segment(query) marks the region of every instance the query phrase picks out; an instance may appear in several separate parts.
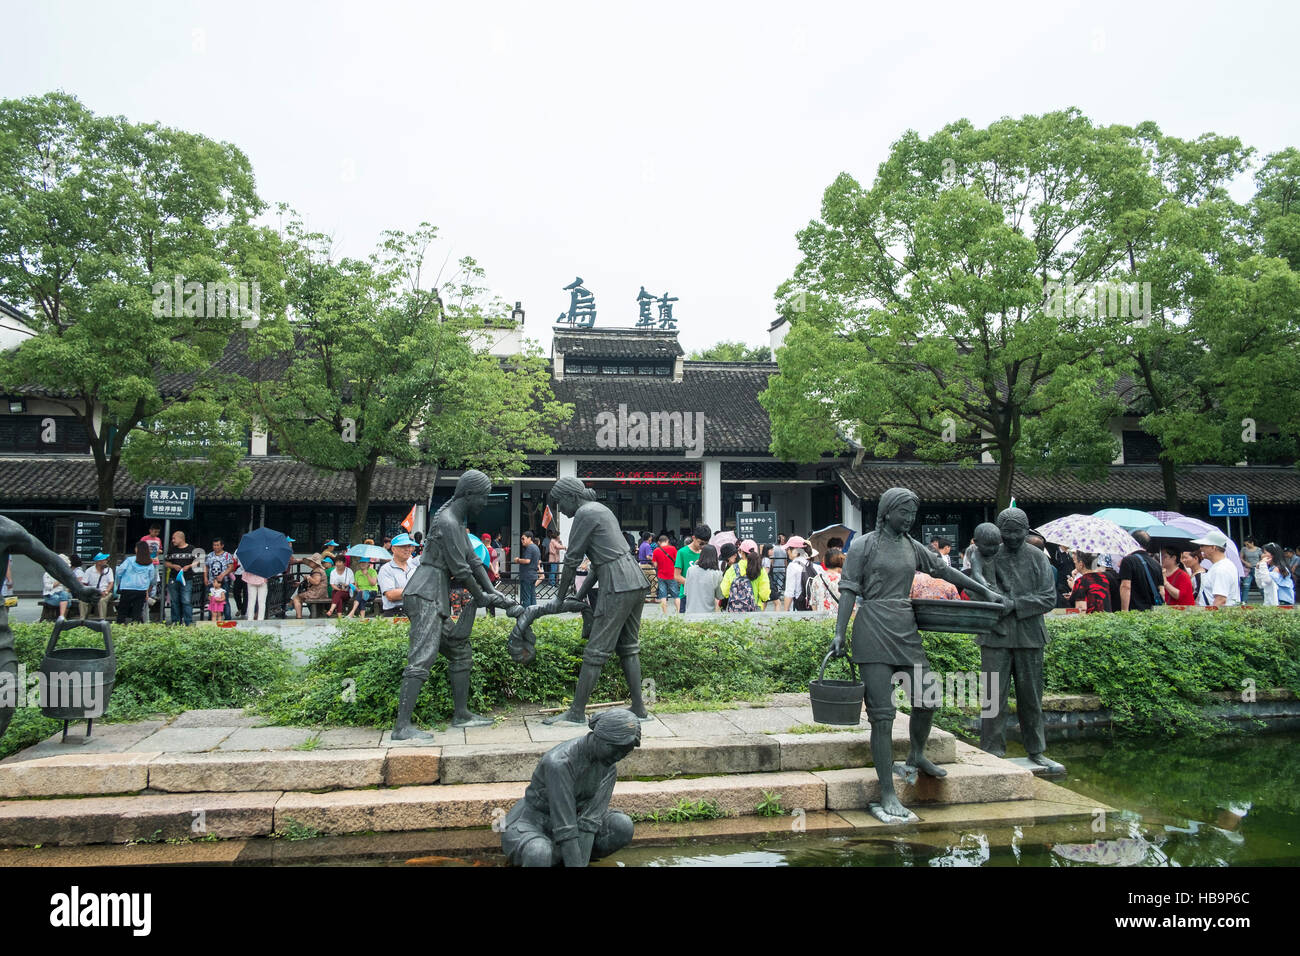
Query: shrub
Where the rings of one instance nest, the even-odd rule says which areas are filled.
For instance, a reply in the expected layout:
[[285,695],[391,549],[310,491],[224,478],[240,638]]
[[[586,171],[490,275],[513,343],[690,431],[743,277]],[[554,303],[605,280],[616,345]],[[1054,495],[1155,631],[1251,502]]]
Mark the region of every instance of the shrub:
[[[260,632],[201,625],[190,628],[139,625],[114,631],[119,669],[106,720],[125,720],[194,708],[254,706],[267,717],[284,724],[388,726],[394,721],[408,643],[405,624],[341,621],[339,636],[310,652],[307,666],[292,670],[274,637]],[[1114,713],[1118,730],[1134,733],[1206,732],[1215,728],[1200,709],[1216,690],[1239,692],[1248,678],[1259,688],[1287,687],[1300,692],[1300,612],[1251,608],[1216,612],[1153,611],[1142,613],[1049,617],[1045,675],[1048,691],[1097,694]],[[641,627],[641,666],[659,701],[729,701],[785,692],[803,692],[815,677],[834,633],[830,618],[788,619],[757,614],[688,622],[672,617],[647,617]],[[475,621],[470,707],[481,712],[518,702],[561,705],[572,694],[583,644],[577,620],[548,617],[535,622],[539,655],[529,668],[512,663],[505,647],[512,620],[500,616]],[[925,644],[932,668],[942,673],[979,670],[979,651],[969,634],[925,633]],[[445,721],[453,710],[444,659],[438,659],[417,703],[416,718],[425,723]],[[31,709],[20,709],[0,746],[0,757],[55,732],[60,725]],[[49,624],[17,624],[13,626],[19,660],[34,673],[50,634]],[[607,664],[592,700],[625,699],[628,691],[615,655]],[[959,711],[943,711],[938,721],[954,728],[968,720]],[[94,643],[99,637],[88,630],[71,632],[72,643]]]
[[[103,720],[111,722],[134,720],[157,714],[174,714],[186,709],[243,707],[253,702],[264,690],[286,679],[290,657],[271,634],[205,625],[175,628],[157,624],[139,624],[112,630],[117,667],[115,686]],[[56,733],[63,723],[44,717],[37,708],[19,708],[0,744],[0,758]],[[52,626],[48,623],[13,623],[16,655],[30,677],[36,673],[48,642]],[[81,628],[63,633],[58,646],[104,646],[97,632]]]

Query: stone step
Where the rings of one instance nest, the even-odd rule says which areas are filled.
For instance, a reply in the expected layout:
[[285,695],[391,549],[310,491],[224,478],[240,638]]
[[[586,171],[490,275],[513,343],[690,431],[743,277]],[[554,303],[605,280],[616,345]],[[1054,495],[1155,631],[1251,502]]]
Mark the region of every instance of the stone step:
[[[554,741],[346,748],[311,750],[210,750],[202,752],[106,752],[80,749],[62,753],[41,746],[29,757],[0,762],[0,799],[121,794],[154,791],[173,793],[344,790],[375,786],[528,782],[540,756],[555,745]],[[697,738],[649,737],[618,766],[620,779],[766,773],[860,767],[871,764],[869,732],[865,729],[805,734],[761,733]],[[938,764],[955,762],[957,740],[947,732],[934,730],[927,745],[927,755]],[[906,718],[900,715],[893,728],[894,759],[903,760],[910,748]]]
[[[895,788],[901,803],[909,807],[915,804],[977,804],[1034,799],[1036,777],[1028,770],[959,742],[956,763],[944,766],[947,776],[939,778],[918,774],[912,783],[895,775]],[[826,785],[826,810],[862,810],[880,798],[880,785],[874,770],[846,769],[814,772]]]
[[[205,838],[238,839],[289,831],[335,834],[489,827],[501,820],[527,787],[522,780],[487,783],[421,785],[322,792],[257,791],[234,793],[213,792],[0,801],[0,845],[15,846],[148,842]],[[620,780],[611,805],[626,812],[646,814],[671,808],[683,801],[713,801],[727,814],[751,816],[767,794],[778,794],[781,806],[788,811],[858,810],[879,797],[879,785],[871,768],[732,774],[668,780]],[[912,785],[900,780],[897,789],[904,804],[980,804],[1035,799],[1035,780],[1031,772],[959,744],[956,762],[948,765],[944,779],[921,777]]]

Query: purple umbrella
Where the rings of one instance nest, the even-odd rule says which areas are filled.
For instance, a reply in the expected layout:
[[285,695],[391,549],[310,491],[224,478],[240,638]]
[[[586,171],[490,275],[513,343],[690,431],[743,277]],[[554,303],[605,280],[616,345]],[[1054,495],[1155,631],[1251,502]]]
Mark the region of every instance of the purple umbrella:
[[[1195,537],[1201,537],[1211,532],[1223,533],[1219,528],[1207,522],[1175,512],[1167,511],[1154,511],[1150,513],[1168,526],[1180,528],[1193,533]],[[1244,566],[1241,561],[1238,548],[1235,543],[1229,540],[1226,548],[1228,560],[1232,562],[1236,569],[1239,577],[1245,576]]]

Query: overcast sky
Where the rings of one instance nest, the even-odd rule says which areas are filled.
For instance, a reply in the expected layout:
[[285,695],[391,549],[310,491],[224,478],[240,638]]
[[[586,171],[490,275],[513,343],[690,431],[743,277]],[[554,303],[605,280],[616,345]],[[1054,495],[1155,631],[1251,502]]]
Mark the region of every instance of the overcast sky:
[[822,192],[841,170],[869,182],[894,140],[909,127],[926,135],[961,117],[982,127],[999,118],[1077,106],[1096,123],[1156,122],[1173,135],[1232,134],[1265,153],[1300,143],[1295,50],[1300,3],[952,3],[550,3],[62,2],[0,1],[5,38],[0,97],[23,97],[61,88],[98,113],[172,125],[236,144],[251,157],[263,199],[295,206],[345,254],[366,255],[383,229],[436,223],[445,243],[434,255],[478,257],[497,293],[527,310],[526,332],[549,350],[551,324],[570,301],[563,287],[579,275],[595,295],[599,326],[634,325],[638,288],[676,296],[682,343],[689,350],[726,338],[766,344],[775,289],[799,260],[795,232],[818,212]]

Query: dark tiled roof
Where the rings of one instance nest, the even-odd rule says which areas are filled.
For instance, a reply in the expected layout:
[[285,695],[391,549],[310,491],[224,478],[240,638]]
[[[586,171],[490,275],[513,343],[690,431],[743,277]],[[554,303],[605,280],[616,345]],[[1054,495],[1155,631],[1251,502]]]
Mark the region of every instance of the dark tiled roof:
[[[996,500],[997,466],[981,465],[966,468],[944,464],[894,464],[839,468],[837,474],[846,489],[859,500],[874,500],[891,487],[906,487],[917,493],[924,502],[941,502],[993,504]],[[1085,483],[1070,475],[1031,477],[1016,474],[1011,491],[1018,504],[1075,502],[1093,506],[1162,506],[1165,497],[1159,467],[1133,465],[1111,467],[1107,480]],[[1205,466],[1177,475],[1178,494],[1183,501],[1205,500],[1209,494],[1247,494],[1254,504],[1294,505],[1300,502],[1300,472],[1292,468],[1247,467],[1243,468]]]
[[[244,459],[254,472],[251,481],[239,496],[199,488],[199,501],[243,501],[334,505],[355,503],[354,483],[350,473],[323,472],[293,461]],[[97,499],[95,463],[89,459],[39,458],[0,458],[0,502],[37,501],[55,503],[83,503]],[[415,503],[427,500],[436,472],[433,466],[405,467],[381,465],[375,471],[370,499],[372,503]],[[114,483],[114,495],[118,505],[133,506],[143,501],[143,483],[135,482],[121,468]]]
[[595,358],[663,359],[684,355],[675,331],[669,330],[617,329],[603,329],[575,331],[557,329],[553,334],[553,354],[565,354],[566,359]]
[[[766,389],[770,375],[777,371],[775,363],[732,363],[686,362],[681,383],[665,378],[642,376],[566,375],[563,381],[552,383],[557,400],[574,404],[576,410],[570,422],[551,433],[558,443],[557,454],[600,452],[638,453],[634,450],[601,449],[596,445],[596,416],[605,410],[617,415],[620,404],[626,405],[628,412],[703,412],[705,416],[703,454],[710,457],[725,454],[770,455],[770,427],[767,412],[757,401],[757,395]],[[657,451],[661,454],[681,456],[680,452]],[[647,449],[646,454],[655,454],[657,450]]]

